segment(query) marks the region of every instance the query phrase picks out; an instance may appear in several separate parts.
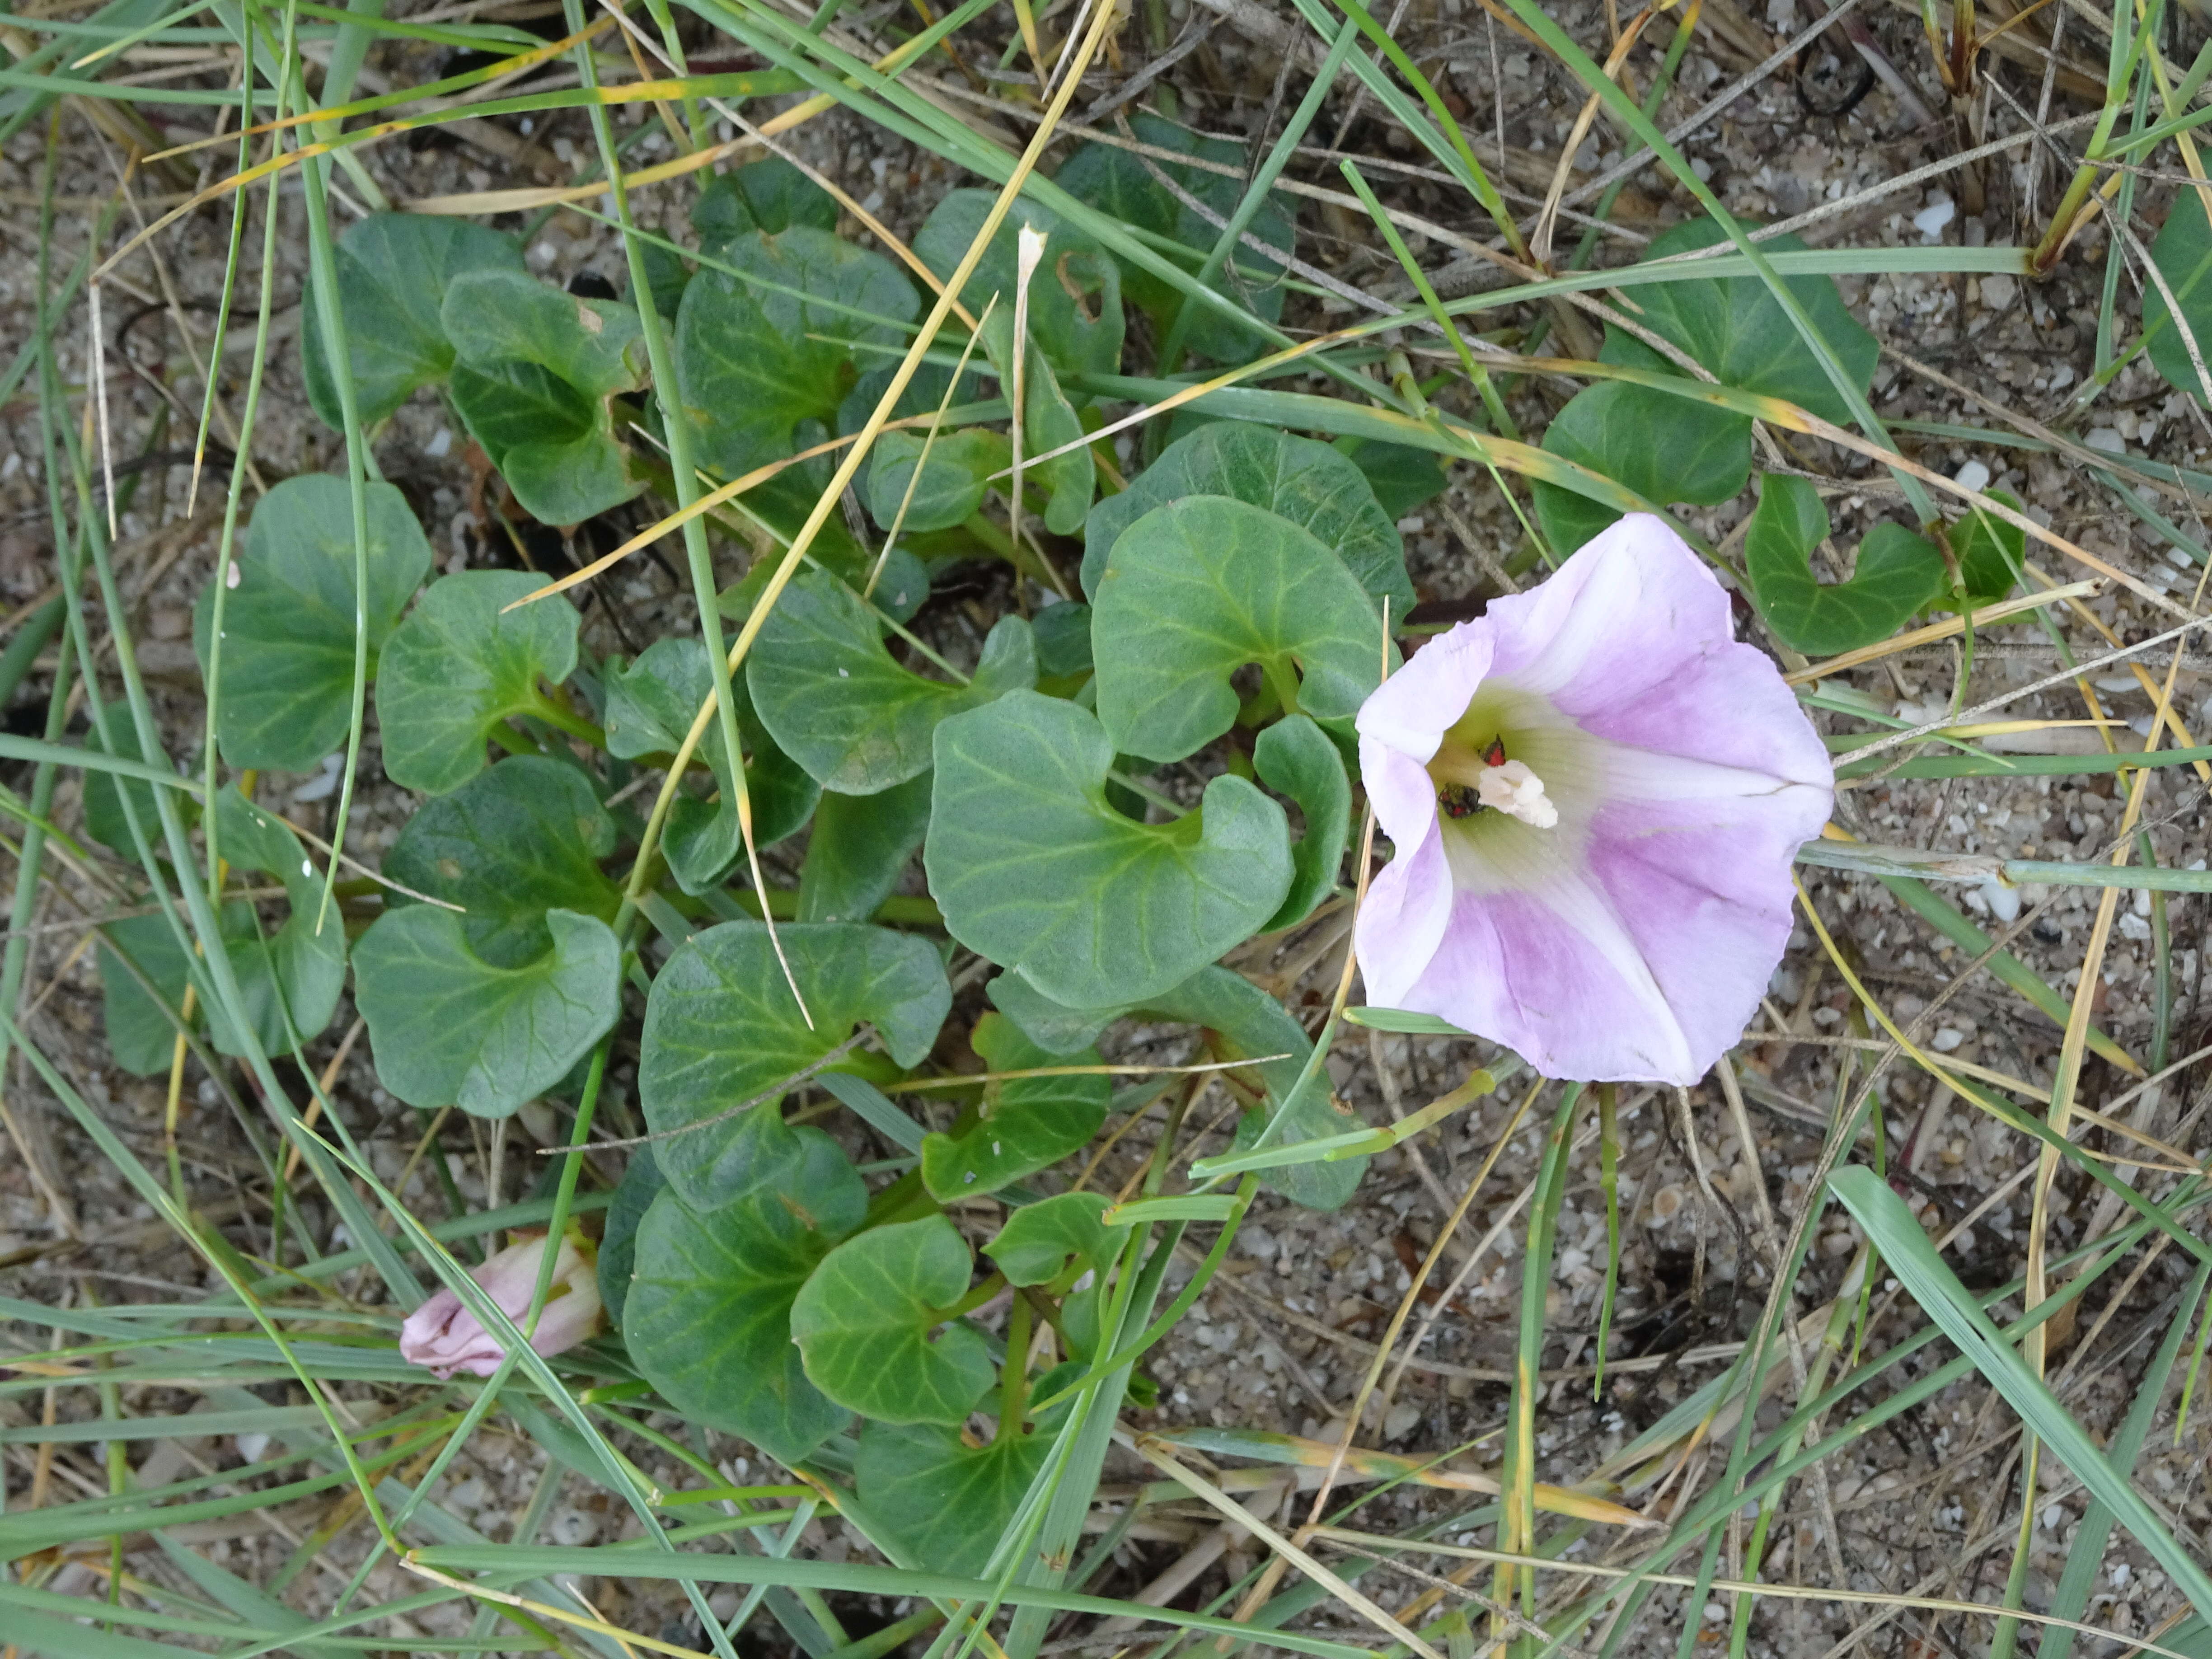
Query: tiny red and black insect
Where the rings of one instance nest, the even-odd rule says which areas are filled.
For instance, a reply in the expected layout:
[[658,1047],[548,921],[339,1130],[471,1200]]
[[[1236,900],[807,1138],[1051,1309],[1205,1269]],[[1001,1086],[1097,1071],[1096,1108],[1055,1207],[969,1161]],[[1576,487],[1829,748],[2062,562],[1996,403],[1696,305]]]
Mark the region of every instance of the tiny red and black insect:
[[1506,761],[1505,750],[1501,738],[1495,738],[1484,754],[1484,762],[1486,766],[1494,768],[1503,766]]
[[1438,804],[1448,817],[1456,819],[1467,817],[1485,810],[1474,787],[1461,784],[1451,784],[1440,790],[1437,796]]

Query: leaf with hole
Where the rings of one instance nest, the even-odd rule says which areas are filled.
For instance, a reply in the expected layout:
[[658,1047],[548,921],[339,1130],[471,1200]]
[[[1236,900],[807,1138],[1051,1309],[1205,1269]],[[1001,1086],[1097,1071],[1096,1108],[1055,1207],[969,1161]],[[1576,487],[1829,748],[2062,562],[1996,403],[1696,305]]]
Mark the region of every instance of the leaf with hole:
[[430,905],[414,905],[390,911],[374,924],[355,946],[356,1001],[367,1025],[380,1079],[390,1091],[410,1104],[433,1108],[453,1104],[479,1116],[504,1116],[555,1086],[611,1025],[620,1011],[621,947],[605,921],[560,908],[544,913],[551,946],[536,960],[514,969],[494,966],[471,949],[459,915]]
[[816,811],[799,886],[798,915],[802,921],[866,921],[896,887],[911,857],[921,848],[928,822],[932,781],[925,773],[873,795],[858,796],[824,791]]
[[870,463],[867,498],[872,516],[887,534],[896,523],[903,534],[922,534],[957,527],[979,510],[995,476],[1011,465],[1012,447],[1006,436],[982,427],[970,427],[939,433],[924,457],[926,433],[913,430],[885,431],[874,445]]
[[836,200],[789,161],[771,155],[711,179],[691,209],[690,216],[702,250],[709,253],[752,231],[775,236],[799,224],[828,233],[835,231],[840,212]]
[[1254,767],[1261,783],[1298,803],[1304,819],[1304,832],[1293,848],[1294,876],[1290,892],[1261,931],[1273,932],[1303,921],[1336,887],[1350,830],[1351,787],[1342,757],[1334,743],[1309,718],[1297,714],[1279,721],[1261,733],[1255,745]]
[[1245,422],[1209,422],[1176,441],[1121,494],[1103,499],[1092,509],[1085,528],[1084,589],[1095,599],[1115,540],[1135,521],[1153,508],[1192,495],[1226,496],[1267,511],[1301,527],[1332,550],[1378,605],[1387,598],[1393,619],[1401,622],[1415,601],[1400,535],[1358,465],[1330,446]]
[[1376,608],[1339,556],[1308,532],[1265,510],[1226,497],[1195,495],[1150,510],[1116,538],[1095,600],[1092,629],[1099,720],[1118,751],[1163,762],[1184,758],[1230,729],[1238,718],[1239,699],[1231,678],[1243,665],[1257,663],[1285,710],[1325,719],[1351,717],[1380,682],[1385,643]]
[[[335,245],[335,276],[359,420],[370,426],[391,415],[421,386],[445,379],[453,362],[453,349],[444,331],[441,307],[446,290],[456,278],[474,270],[524,270],[520,251],[514,238],[462,219],[394,212],[372,214],[349,228]],[[341,426],[339,392],[325,349],[320,301],[312,283],[307,288],[301,327],[305,382],[312,406],[326,424]]]
[[856,593],[827,572],[802,572],[791,581],[756,639],[747,665],[747,683],[763,724],[779,745],[824,787],[855,796],[874,793],[918,775],[932,765],[932,736],[940,720],[1036,683],[1035,653],[1028,626],[1019,617],[1005,617],[992,629],[970,682],[966,686],[924,677],[891,660],[883,645],[884,622]]
[[[707,647],[697,637],[663,637],[628,665],[616,664],[606,675],[606,733],[610,752],[620,758],[673,757],[701,707],[714,696]],[[712,720],[693,754],[708,766],[719,795],[714,802],[680,792],[671,808],[662,837],[663,852],[684,892],[696,894],[720,885],[743,854],[743,837],[719,720]],[[769,846],[799,830],[813,811],[820,789],[775,743],[757,718],[744,675],[737,674],[730,681],[757,844]]]
[[[344,479],[327,474],[302,474],[277,483],[255,507],[243,552],[234,556],[223,605],[223,636],[219,664],[212,647],[216,582],[204,586],[196,603],[194,644],[204,675],[220,674],[216,738],[223,758],[235,767],[303,771],[343,746],[349,726],[356,628],[356,547],[349,490]],[[371,480],[366,486],[368,587],[362,605],[371,677],[410,598],[431,568],[432,550],[404,495],[392,484]]]
[[1200,809],[1165,825],[1145,824],[1122,816],[1103,793],[1115,749],[1097,720],[1081,707],[1019,690],[939,725],[935,744],[935,787],[924,864],[950,933],[963,945],[1003,966],[1016,967],[1043,994],[1070,1006],[1090,1007],[1170,988],[1247,938],[1281,904],[1293,872],[1283,811],[1249,782],[1224,775],[1207,784]]
[[[972,1121],[965,1113],[954,1133],[932,1133],[924,1138],[920,1170],[925,1188],[943,1204],[992,1192],[1053,1164],[1089,1143],[1106,1119],[1110,1095],[1109,1079],[1103,1073],[1008,1079],[985,1084]],[[986,1014],[971,1033],[970,1044],[993,1072],[1006,1072],[1054,1065],[1100,1065],[1103,1059],[1092,1048],[1066,1058],[1048,1054],[1000,1014]]]
[[[874,367],[874,353],[855,357],[858,347],[902,348],[919,305],[911,283],[896,265],[811,224],[795,223],[780,234],[746,233],[726,245],[720,257],[737,271],[703,268],[687,287],[678,313],[674,347],[675,394],[696,428],[699,462],[731,477],[786,456],[823,434],[863,366]],[[821,429],[802,440],[800,428],[817,423]]]
[[559,684],[575,669],[580,617],[568,601],[556,595],[507,612],[505,607],[542,587],[542,579],[528,571],[465,571],[433,582],[392,635],[380,661],[375,697],[386,775],[398,785],[435,794],[453,790],[485,769],[485,743],[507,717],[542,711],[550,705],[538,682]]
[[[1751,469],[1751,418],[1648,387],[1609,380],[1584,389],[1562,409],[1545,434],[1542,448],[1613,480],[1654,507],[1680,501],[1709,506],[1731,499],[1746,487]],[[1530,483],[1540,526],[1555,552],[1564,558],[1620,517],[1613,507],[1543,479]]]
[[[615,852],[616,828],[587,776],[574,766],[548,757],[521,756],[501,761],[451,793],[428,801],[406,824],[383,862],[383,873],[394,881],[463,908],[463,935],[476,955],[496,968],[519,968],[543,955],[551,942],[544,914],[556,908],[613,921],[622,893],[598,862]],[[397,908],[413,902],[402,893],[386,892],[386,907]]]
[[796,1462],[849,1420],[850,1411],[825,1396],[806,1376],[792,1332],[793,1301],[835,1244],[860,1222],[866,1205],[866,1188],[833,1141],[817,1129],[791,1131],[798,1154],[782,1187],[715,1210],[695,1212],[672,1188],[659,1192],[639,1227],[635,1249],[636,1266],[624,1305],[624,1335],[633,1362],[662,1396],[694,1424],[745,1438],[785,1463]]
[[1948,576],[1939,552],[1921,538],[1895,524],[1879,524],[1862,540],[1850,580],[1826,585],[1816,580],[1809,564],[1813,550],[1828,533],[1831,521],[1815,489],[1808,480],[1781,475],[1767,475],[1744,542],[1747,567],[1759,608],[1778,639],[1793,648],[1814,655],[1831,655],[1884,640],[1908,618],[1933,602],[1946,588]]
[[[696,934],[673,954],[655,979],[647,1003],[637,1088],[648,1127],[665,1139],[656,1143],[656,1158],[671,1184],[696,1208],[710,1208],[775,1187],[797,1166],[800,1146],[781,1116],[779,1084],[842,1046],[861,1021],[869,1022],[895,1066],[910,1066],[927,1056],[951,1002],[943,963],[927,939],[844,922],[781,924],[772,937],[764,923],[734,921]],[[841,1069],[884,1075],[879,1058],[858,1051],[836,1062]],[[776,953],[778,943],[807,1004],[803,1015]]]
[[949,1311],[968,1292],[973,1264],[968,1244],[949,1220],[940,1215],[873,1228],[833,1249],[801,1288],[791,1310],[791,1328],[809,1379],[830,1398],[873,1419],[896,1424],[931,1423],[957,1425],[975,1407],[994,1380],[994,1369],[982,1335],[963,1322],[946,1323]]
[[1005,1426],[988,1445],[969,1446],[957,1428],[934,1424],[897,1425],[872,1419],[862,1428],[854,1468],[856,1487],[869,1519],[922,1571],[980,1577],[1027,1492],[1050,1455],[1054,1436]]
[[1015,1209],[994,1237],[983,1249],[1012,1285],[1036,1286],[1060,1278],[1079,1263],[1100,1270],[1111,1262],[1127,1229],[1108,1227],[1102,1218],[1109,1200],[1097,1193],[1072,1191]]
[[464,422],[525,509],[548,525],[574,525],[640,494],[646,480],[634,474],[617,430],[611,398],[642,386],[647,374],[641,327],[635,308],[615,301],[580,298],[514,271],[481,271],[459,277],[447,289],[441,317],[456,354],[450,391]]
[[[1250,159],[1234,141],[1203,137],[1149,112],[1132,116],[1132,130],[1141,143],[1235,169],[1225,173],[1094,143],[1076,152],[1061,169],[1054,182],[1070,194],[1136,228],[1203,255],[1212,253],[1222,229],[1196,203],[1224,222],[1235,214],[1244,191]],[[1241,241],[1233,250],[1229,269],[1213,276],[1208,286],[1271,324],[1281,315],[1294,227],[1290,215],[1272,198],[1265,201],[1245,233],[1279,258]],[[1194,313],[1185,340],[1202,356],[1225,361],[1247,356],[1260,342],[1261,335],[1206,307]],[[1163,339],[1188,300],[1182,291],[1132,262],[1122,262],[1122,278],[1127,296],[1152,319]]]
[[[962,300],[978,319],[996,295],[993,316],[1011,321],[1016,301],[1018,234],[1024,224],[1045,234],[1047,241],[1030,287],[1028,321],[1030,339],[1057,370],[1071,374],[1119,372],[1125,327],[1121,269],[1094,240],[1049,209],[1026,198],[1013,204],[963,291]],[[947,193],[915,237],[914,251],[940,279],[949,279],[978,238],[998,191],[965,187]]]

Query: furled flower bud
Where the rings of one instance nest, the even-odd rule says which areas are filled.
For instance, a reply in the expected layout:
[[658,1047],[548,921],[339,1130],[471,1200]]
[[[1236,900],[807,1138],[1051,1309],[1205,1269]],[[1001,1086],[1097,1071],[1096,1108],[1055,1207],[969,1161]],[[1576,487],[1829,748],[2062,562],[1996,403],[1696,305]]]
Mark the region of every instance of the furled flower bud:
[[[403,1358],[429,1370],[442,1381],[462,1370],[489,1377],[506,1356],[501,1343],[484,1329],[452,1289],[441,1289],[416,1309],[403,1323],[399,1345]],[[601,1307],[592,1245],[571,1229],[560,1241],[546,1301],[530,1344],[540,1355],[551,1356],[587,1340],[601,1328]],[[471,1271],[471,1277],[486,1291],[511,1321],[526,1327],[549,1240],[542,1234],[509,1246]]]

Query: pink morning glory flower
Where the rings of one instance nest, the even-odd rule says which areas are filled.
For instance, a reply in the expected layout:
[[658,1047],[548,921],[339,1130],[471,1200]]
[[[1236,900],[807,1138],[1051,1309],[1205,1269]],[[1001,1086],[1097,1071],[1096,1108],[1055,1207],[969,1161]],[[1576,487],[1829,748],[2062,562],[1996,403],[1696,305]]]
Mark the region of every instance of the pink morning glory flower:
[[1832,803],[1832,774],[1824,746],[1769,659],[1732,637],[1729,597],[1698,557],[1656,517],[1628,516],[1581,549],[1536,589],[1491,601],[1485,616],[1432,639],[1366,701],[1357,719],[1364,785],[1395,857],[1373,880],[1356,927],[1355,945],[1370,1003],[1429,1013],[1515,1050],[1542,1074],[1561,1079],[1694,1084],[1743,1032],[1791,931],[1793,854],[1823,827]]
[[[466,1310],[453,1290],[442,1288],[422,1303],[403,1323],[399,1344],[402,1358],[445,1380],[461,1371],[489,1377],[506,1355],[502,1345]],[[530,1346],[544,1357],[558,1353],[595,1335],[600,1326],[602,1304],[597,1284],[595,1255],[588,1243],[572,1236],[562,1238],[546,1301]],[[510,1319],[520,1325],[526,1322],[548,1240],[541,1234],[499,1251],[469,1273]]]

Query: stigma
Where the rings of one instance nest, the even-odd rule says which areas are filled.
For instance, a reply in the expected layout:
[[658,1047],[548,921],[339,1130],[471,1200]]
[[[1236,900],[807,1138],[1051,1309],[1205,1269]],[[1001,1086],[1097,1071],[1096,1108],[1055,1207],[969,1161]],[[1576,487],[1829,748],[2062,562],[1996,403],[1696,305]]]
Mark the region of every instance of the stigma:
[[1486,765],[1479,775],[1474,790],[1480,806],[1501,811],[1539,829],[1551,829],[1559,823],[1559,812],[1547,795],[1543,781],[1524,763],[1518,760],[1507,760],[1499,764]]

